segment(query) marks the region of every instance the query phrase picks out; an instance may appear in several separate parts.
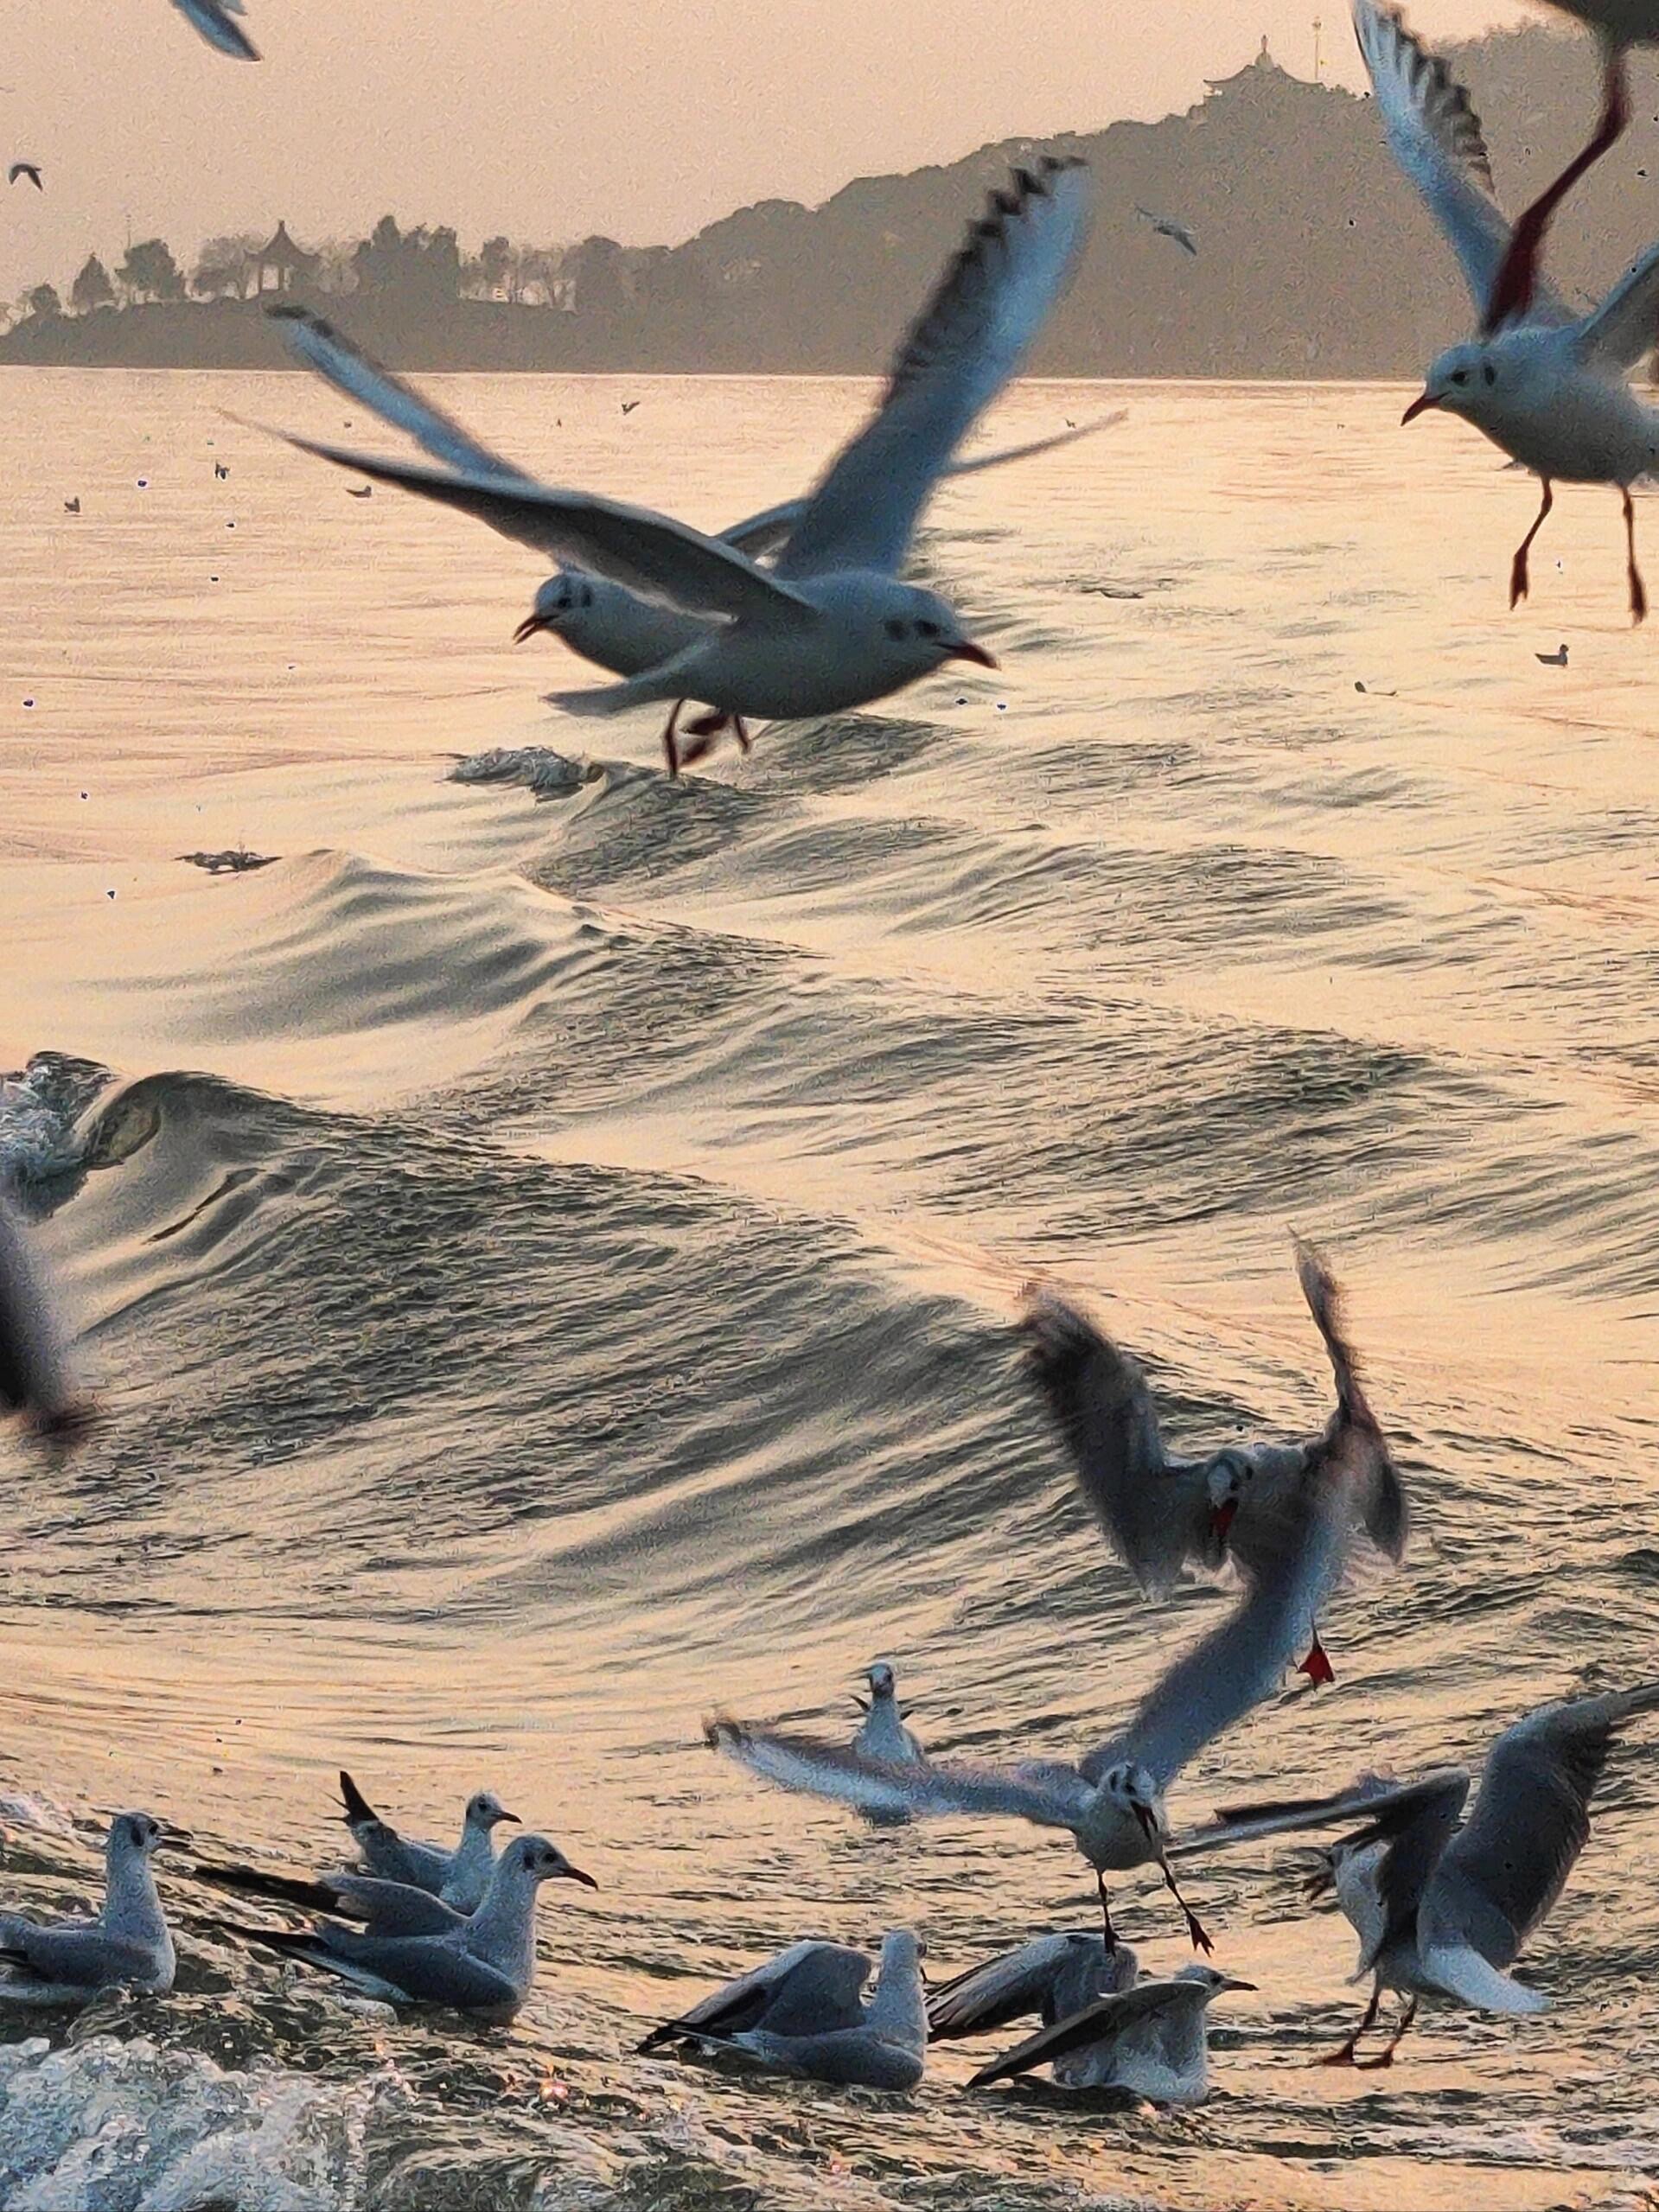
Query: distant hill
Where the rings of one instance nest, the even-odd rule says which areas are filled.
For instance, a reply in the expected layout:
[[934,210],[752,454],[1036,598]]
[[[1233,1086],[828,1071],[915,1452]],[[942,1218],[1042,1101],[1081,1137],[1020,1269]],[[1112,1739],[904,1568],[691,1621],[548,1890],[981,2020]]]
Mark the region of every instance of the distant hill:
[[[1470,323],[1470,309],[1452,258],[1386,154],[1370,103],[1280,70],[1265,48],[1185,114],[1048,143],[1088,157],[1099,182],[1100,220],[1083,271],[1033,364],[1037,372],[1105,376],[1284,378],[1408,375]],[[568,251],[536,303],[467,296],[450,233],[448,285],[399,284],[394,263],[355,292],[316,303],[392,364],[415,369],[854,372],[880,367],[983,193],[1038,148],[1019,140],[984,148],[953,166],[854,182],[816,210],[775,200],[739,210],[678,247],[628,250],[598,238]],[[1513,210],[1548,179],[1588,133],[1598,104],[1592,41],[1540,29],[1490,36],[1451,53],[1485,119],[1501,194]],[[145,367],[279,367],[286,360],[256,300],[220,299],[31,315],[0,339],[0,361]],[[1659,233],[1659,128],[1647,104],[1630,133],[1563,213],[1553,241],[1554,271],[1566,288],[1598,291]],[[1190,225],[1201,250],[1193,259],[1136,215],[1137,202]],[[313,258],[302,253],[288,278],[307,296]]]

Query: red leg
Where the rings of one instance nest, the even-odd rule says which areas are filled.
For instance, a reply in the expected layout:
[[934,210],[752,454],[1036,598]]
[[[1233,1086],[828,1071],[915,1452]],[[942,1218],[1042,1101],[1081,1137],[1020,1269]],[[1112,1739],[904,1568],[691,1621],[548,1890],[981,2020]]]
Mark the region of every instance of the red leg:
[[1413,1997],[1405,2007],[1391,2038],[1381,2052],[1373,2059],[1353,2061],[1359,2070],[1381,2070],[1392,2066],[1395,2052],[1415,2018],[1418,2008],[1418,1999]]
[[1630,604],[1633,624],[1639,625],[1644,622],[1648,612],[1648,600],[1643,578],[1637,562],[1635,539],[1635,513],[1630,490],[1627,487],[1623,488],[1623,503],[1627,537],[1627,571],[1630,591]]
[[1111,1916],[1109,1902],[1104,1874],[1097,1870],[1097,1889],[1102,1916],[1104,1940],[1108,1954],[1117,1948],[1117,1940]]
[[1536,284],[1537,265],[1544,235],[1557,207],[1582,176],[1618,141],[1629,122],[1629,99],[1623,49],[1611,47],[1606,56],[1603,114],[1596,133],[1579,155],[1520,217],[1495,283],[1483,323],[1484,335],[1490,335],[1508,321],[1523,315],[1531,305]]
[[1324,1648],[1316,1626],[1310,1649],[1296,1671],[1308,1677],[1311,1685],[1316,1687],[1334,1683],[1336,1680],[1335,1671]]
[[1187,1903],[1167,1863],[1159,1861],[1164,1880],[1184,1916],[1188,1935],[1195,1949],[1208,1954],[1213,1954],[1215,1947],[1206,1930]]
[[1346,2042],[1337,2050],[1320,2056],[1313,2063],[1329,2066],[1345,2066],[1356,2064],[1355,2055],[1360,2041],[1375,2021],[1381,2003],[1381,1985],[1374,1985],[1371,1997],[1359,2024]]
[[678,718],[686,703],[684,699],[674,702],[663,734],[663,745],[668,773],[671,778],[677,778],[680,773],[681,759],[675,736]]
[[1509,602],[1511,610],[1528,596],[1529,587],[1528,554],[1532,544],[1553,507],[1553,482],[1547,477],[1542,479],[1543,496],[1540,510],[1526,536],[1515,554],[1512,567]]

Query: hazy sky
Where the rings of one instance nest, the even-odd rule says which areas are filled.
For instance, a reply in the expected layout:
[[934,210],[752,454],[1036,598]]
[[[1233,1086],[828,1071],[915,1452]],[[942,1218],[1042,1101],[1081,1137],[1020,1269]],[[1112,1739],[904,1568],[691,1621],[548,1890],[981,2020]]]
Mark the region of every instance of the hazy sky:
[[[605,230],[629,243],[678,240],[735,206],[767,195],[818,201],[853,175],[951,160],[988,139],[1159,116],[1198,98],[1203,80],[1247,61],[1265,31],[1286,67],[1311,74],[1316,8],[1333,73],[1352,83],[1357,65],[1343,0],[248,0],[247,24],[265,60],[244,65],[216,56],[166,0],[9,0],[0,83],[0,158],[41,162],[47,194],[17,185],[0,207],[0,296],[46,276],[65,283],[88,250],[118,253],[126,236],[165,235],[183,258],[207,233],[271,225],[283,214],[301,239],[356,233],[388,208],[406,222],[449,220],[472,243],[497,230],[543,245]],[[1527,15],[1529,0],[1413,0],[1412,18],[1426,35],[1461,35]]]

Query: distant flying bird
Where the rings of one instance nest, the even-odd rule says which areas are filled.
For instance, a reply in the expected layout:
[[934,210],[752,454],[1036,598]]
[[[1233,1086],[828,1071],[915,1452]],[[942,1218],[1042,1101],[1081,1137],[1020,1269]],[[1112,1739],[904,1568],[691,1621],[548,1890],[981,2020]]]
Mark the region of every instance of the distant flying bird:
[[1630,390],[1630,373],[1652,348],[1659,313],[1659,245],[1648,249],[1592,312],[1579,317],[1547,280],[1528,278],[1523,305],[1509,281],[1515,240],[1492,194],[1490,163],[1481,127],[1465,90],[1392,12],[1369,0],[1352,0],[1355,24],[1389,148],[1444,231],[1460,264],[1480,321],[1477,337],[1446,349],[1430,367],[1424,390],[1405,411],[1406,423],[1434,408],[1462,417],[1541,481],[1541,507],[1511,560],[1510,608],[1528,596],[1528,551],[1554,504],[1554,480],[1609,485],[1621,492],[1627,545],[1628,602],[1634,622],[1645,620],[1648,597],[1637,562],[1631,485],[1659,467],[1659,416]]
[[372,485],[366,485],[361,488],[347,487],[348,495],[358,499],[367,499],[372,496],[373,488]]
[[1568,664],[1568,646],[1564,641],[1554,653],[1535,653],[1535,659],[1543,665],[1566,667]]
[[1172,218],[1162,216],[1137,203],[1136,213],[1150,223],[1155,233],[1170,239],[1184,248],[1190,255],[1196,257],[1198,249],[1193,232],[1189,226]]
[[67,513],[78,514],[81,512],[80,499],[78,495],[73,498],[64,501],[64,509]]
[[8,182],[14,185],[21,179],[26,177],[31,181],[37,190],[43,191],[41,175],[39,166],[32,162],[17,161],[10,167]]
[[626,418],[635,411],[641,403],[637,399],[621,403],[621,413]]
[[260,60],[259,53],[234,17],[246,13],[242,0],[174,0],[174,3],[201,35],[217,51],[230,57],[250,61]]

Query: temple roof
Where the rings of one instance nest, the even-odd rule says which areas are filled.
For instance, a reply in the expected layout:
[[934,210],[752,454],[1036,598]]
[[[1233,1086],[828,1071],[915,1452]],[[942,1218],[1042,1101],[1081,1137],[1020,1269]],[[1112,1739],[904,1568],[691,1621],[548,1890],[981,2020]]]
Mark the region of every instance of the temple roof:
[[1208,91],[1212,93],[1221,92],[1233,86],[1249,84],[1265,73],[1281,78],[1287,75],[1271,54],[1267,35],[1263,34],[1259,52],[1253,61],[1228,77],[1219,80],[1204,80]]

